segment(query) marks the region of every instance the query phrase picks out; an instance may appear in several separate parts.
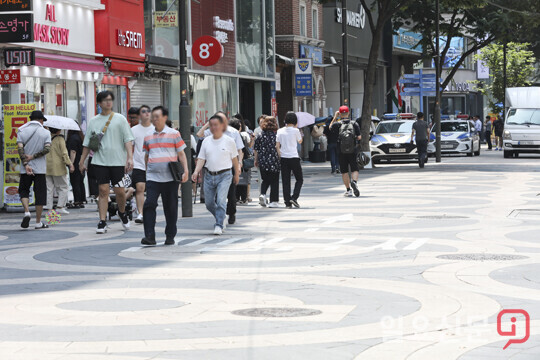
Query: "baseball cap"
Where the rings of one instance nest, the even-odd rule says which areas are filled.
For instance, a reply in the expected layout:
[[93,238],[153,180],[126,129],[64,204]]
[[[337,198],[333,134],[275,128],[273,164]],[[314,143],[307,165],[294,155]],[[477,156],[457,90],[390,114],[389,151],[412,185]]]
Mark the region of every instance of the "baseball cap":
[[348,106],[341,106],[339,109],[339,111],[341,114],[346,113],[350,112],[349,111],[349,110]]
[[32,112],[30,116],[30,120],[38,120],[43,119],[43,121],[47,121],[47,120],[44,116],[42,112],[38,110],[36,110]]

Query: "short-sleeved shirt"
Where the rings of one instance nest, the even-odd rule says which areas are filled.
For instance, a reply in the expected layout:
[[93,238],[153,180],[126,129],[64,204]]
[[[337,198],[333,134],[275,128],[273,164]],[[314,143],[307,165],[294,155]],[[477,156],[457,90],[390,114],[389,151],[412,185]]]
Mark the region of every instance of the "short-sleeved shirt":
[[260,136],[255,139],[254,149],[258,155],[258,162],[261,169],[268,172],[280,172],[280,161],[276,146],[276,133],[273,131],[263,131]]
[[212,136],[207,137],[203,140],[200,151],[198,155],[199,159],[205,160],[205,168],[210,171],[215,172],[227,169],[231,169],[233,165],[232,160],[238,156],[238,150],[234,140],[227,136],[224,135],[217,139]]
[[155,130],[154,126],[152,125],[145,127],[139,124],[132,128],[132,132],[134,136],[134,150],[133,155],[134,165],[134,169],[137,169],[145,171],[146,170],[145,159],[145,153],[143,150],[144,139],[148,136],[153,134]]
[[491,132],[492,130],[492,124],[491,120],[487,120],[485,124],[485,131],[487,132]]
[[481,132],[482,128],[482,121],[478,119],[475,122],[475,127],[476,131]]
[[[228,126],[226,131],[223,134],[233,139],[236,145],[237,150],[240,150],[244,148],[244,143],[242,139],[242,137],[239,131],[234,128],[230,126]],[[204,138],[212,136],[210,129],[206,129],[204,133]]]
[[[33,155],[43,150],[46,144],[51,144],[51,133],[47,130],[37,121],[32,121],[19,129],[17,136],[17,143],[22,143],[24,146],[24,151],[26,155]],[[36,159],[31,160],[28,164],[32,169],[35,174],[46,174],[47,164],[45,155]],[[21,166],[20,174],[25,174],[26,172],[25,167]]]
[[178,152],[183,151],[186,147],[185,143],[182,138],[179,132],[167,126],[160,132],[155,131],[152,135],[147,136],[144,140],[143,149],[146,154],[148,154],[148,163],[146,171],[146,181],[162,182],[160,183],[175,181],[169,167],[169,163],[178,160]]
[[424,141],[428,140],[428,137],[427,133],[428,129],[428,125],[426,121],[422,120],[417,120],[413,125],[413,130],[414,128],[415,132],[416,141]]
[[[134,138],[129,123],[123,115],[115,113],[104,136],[101,141],[100,149],[93,154],[92,163],[94,165],[114,167],[112,166],[125,166],[127,158],[127,152],[124,144],[134,141]],[[107,122],[110,115],[104,115],[100,114],[90,119],[87,128],[87,132],[84,141],[83,146],[88,147],[89,141],[93,132],[100,134]]]
[[280,143],[281,158],[299,158],[297,144],[302,138],[300,132],[297,128],[290,126],[279,129],[277,132],[277,137],[276,141]]
[[83,146],[82,145],[83,142],[79,134],[80,133],[72,133],[68,138],[66,144],[68,152],[68,154],[71,154],[71,151],[75,151],[76,155],[74,163],[75,168],[77,169],[79,165],[80,160],[82,153]]
[[352,123],[354,129],[355,137],[357,138],[361,135],[361,131],[360,127],[357,122],[353,122],[350,120],[343,120],[339,122],[335,122],[330,129],[330,133],[331,133],[333,138],[335,138],[337,143],[339,143],[339,133],[342,125],[346,125],[347,124]]
[[493,124],[495,131],[496,135],[501,137],[504,130],[504,122],[500,119],[496,119]]

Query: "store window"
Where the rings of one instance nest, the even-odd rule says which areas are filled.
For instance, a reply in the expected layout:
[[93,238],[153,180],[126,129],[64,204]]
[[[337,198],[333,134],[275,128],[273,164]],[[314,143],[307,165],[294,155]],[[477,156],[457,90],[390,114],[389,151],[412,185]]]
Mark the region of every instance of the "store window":
[[[113,109],[114,112],[119,113],[127,117],[127,88],[124,86],[112,85],[106,84],[102,84],[96,88],[96,94],[102,91],[108,90],[112,92],[115,97]],[[98,104],[96,104],[97,110],[96,108],[98,114],[102,112]]]
[[66,116],[70,118],[75,119],[78,123],[82,125],[87,122],[86,90],[85,83],[80,81],[75,81],[67,80],[66,83]]
[[265,0],[265,9],[266,35],[265,33],[266,41],[266,61],[267,71],[266,76],[273,79],[275,76],[275,58],[274,35],[274,0]]
[[264,54],[265,44],[263,22],[263,1],[239,0],[237,3],[237,19],[242,19],[236,23],[237,29],[237,70],[239,74],[254,76],[264,76],[265,68],[264,69],[265,58]]
[[300,12],[299,15],[300,35],[302,36],[306,36],[307,31],[306,30],[306,5],[302,3],[301,2],[299,9]]
[[312,10],[312,38],[317,39],[319,38],[318,28],[319,26],[318,14],[318,10],[315,6]]
[[146,53],[154,56],[179,59],[178,44],[178,24],[180,20],[178,16],[178,0],[144,0],[145,41]]

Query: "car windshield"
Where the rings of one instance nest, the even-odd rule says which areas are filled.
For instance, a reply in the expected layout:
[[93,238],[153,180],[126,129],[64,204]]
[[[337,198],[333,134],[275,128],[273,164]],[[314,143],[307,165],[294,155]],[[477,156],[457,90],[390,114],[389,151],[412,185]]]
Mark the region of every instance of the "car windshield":
[[465,122],[449,122],[443,121],[445,122],[441,122],[441,132],[467,132],[469,131],[468,124]]
[[506,123],[512,125],[540,125],[540,109],[511,109],[508,114]]
[[413,121],[392,121],[390,122],[382,122],[378,125],[376,133],[378,134],[399,133],[411,133],[412,129]]

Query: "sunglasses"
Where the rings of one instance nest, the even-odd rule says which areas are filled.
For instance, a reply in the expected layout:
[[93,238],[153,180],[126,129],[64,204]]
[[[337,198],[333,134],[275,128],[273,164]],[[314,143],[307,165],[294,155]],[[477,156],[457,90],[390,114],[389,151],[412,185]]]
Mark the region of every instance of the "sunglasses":
[[141,113],[150,113],[150,110],[142,109],[144,110],[140,110]]

